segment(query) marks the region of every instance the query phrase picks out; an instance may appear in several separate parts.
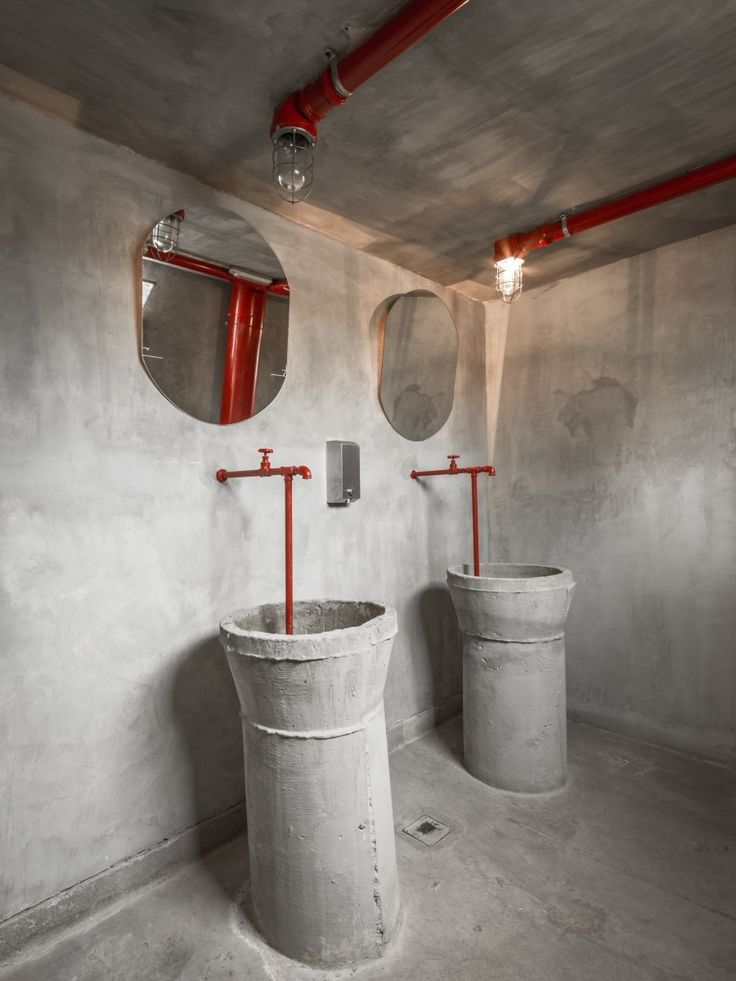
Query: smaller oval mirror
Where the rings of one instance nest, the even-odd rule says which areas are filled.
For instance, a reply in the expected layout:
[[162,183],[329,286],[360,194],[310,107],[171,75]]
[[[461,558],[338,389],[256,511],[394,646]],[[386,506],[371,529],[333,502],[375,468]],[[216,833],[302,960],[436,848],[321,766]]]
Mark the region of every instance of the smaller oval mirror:
[[395,430],[408,439],[415,441],[425,440],[440,430],[452,411],[458,350],[458,336],[452,316],[442,300],[428,292],[418,291],[402,295],[392,302],[386,314],[383,329],[379,397],[384,413]]
[[142,323],[139,336],[141,361],[154,384],[177,408],[202,421],[223,424],[238,422],[251,417],[270,404],[282,386],[286,370],[289,306],[289,289],[281,264],[259,232],[240,216],[223,209],[196,206],[162,217],[149,233],[142,254]]

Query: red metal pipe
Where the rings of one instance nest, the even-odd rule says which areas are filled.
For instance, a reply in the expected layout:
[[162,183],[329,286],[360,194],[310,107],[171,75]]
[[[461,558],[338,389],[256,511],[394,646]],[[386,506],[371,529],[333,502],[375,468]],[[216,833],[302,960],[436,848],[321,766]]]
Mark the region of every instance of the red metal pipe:
[[530,251],[547,246],[562,239],[648,208],[736,177],[736,156],[732,156],[635,192],[624,195],[583,211],[566,216],[528,231],[510,235],[494,242],[494,262],[509,257],[524,258]]
[[293,511],[293,476],[289,474],[284,476],[285,506],[285,632],[293,635]]
[[258,364],[265,309],[265,293],[253,289],[245,281],[233,280],[231,290],[220,417],[221,425],[237,422],[250,417],[254,414]]
[[358,87],[466,4],[469,0],[413,0],[340,62],[331,64],[313,82],[286,98],[275,110],[271,131],[272,136],[278,129],[295,128],[305,130],[317,141],[317,124],[330,110],[343,103]]
[[269,283],[260,283],[250,279],[239,273],[231,272],[229,268],[215,262],[185,253],[179,252],[172,253],[165,259],[161,259],[153,248],[147,247],[144,254],[144,258],[163,264],[177,267],[196,273],[232,283],[244,282],[253,290],[289,297],[289,286],[287,280],[275,280]]
[[477,472],[471,472],[471,489],[472,511],[473,539],[474,574],[477,578],[480,574],[479,543],[478,492],[478,488],[477,484],[478,476]]
[[471,474],[471,496],[473,539],[473,553],[474,575],[480,576],[479,527],[477,478],[479,474],[484,473],[495,477],[495,468],[489,465],[470,467],[458,467],[457,462],[459,455],[451,454],[447,457],[451,461],[449,467],[445,469],[426,471],[413,470],[410,474],[411,479],[429,476],[467,474]]
[[272,467],[268,456],[274,451],[270,448],[262,448],[257,451],[262,454],[260,467],[254,470],[230,471],[218,469],[215,476],[219,482],[224,483],[230,478],[283,476],[285,484],[285,624],[285,633],[293,635],[293,480],[294,476],[300,476],[304,479],[311,479],[312,475],[310,470],[307,466]]

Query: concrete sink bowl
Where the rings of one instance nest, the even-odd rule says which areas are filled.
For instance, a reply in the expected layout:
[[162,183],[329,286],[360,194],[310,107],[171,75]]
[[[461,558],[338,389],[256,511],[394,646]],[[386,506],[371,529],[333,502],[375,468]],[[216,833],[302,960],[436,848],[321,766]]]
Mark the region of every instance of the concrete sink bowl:
[[372,602],[313,601],[294,604],[294,635],[283,634],[283,604],[238,611],[221,621],[220,636],[240,699],[244,738],[247,823],[251,874],[252,910],[258,929],[271,946],[295,960],[324,967],[347,965],[382,955],[399,922],[399,896],[383,698],[384,686],[396,624],[395,610]]
[[482,564],[477,578],[468,565],[448,568],[447,580],[463,635],[464,756],[467,769],[481,781],[501,789],[531,793],[556,789],[564,784],[567,772],[564,626],[575,584],[570,570],[552,566],[492,563]]

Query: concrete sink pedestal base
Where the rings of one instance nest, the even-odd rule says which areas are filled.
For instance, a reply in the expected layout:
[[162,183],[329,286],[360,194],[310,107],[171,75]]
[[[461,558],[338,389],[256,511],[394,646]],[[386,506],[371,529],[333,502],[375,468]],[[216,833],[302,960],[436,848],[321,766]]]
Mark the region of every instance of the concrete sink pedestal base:
[[295,960],[324,967],[342,966],[381,955],[398,927],[399,897],[383,696],[396,620],[395,610],[372,603],[316,601],[295,603],[293,635],[283,634],[284,606],[270,605],[236,612],[221,622],[220,635],[241,703],[245,753],[246,801],[253,912],[258,929],[271,946]]
[[532,793],[553,790],[563,785],[567,776],[565,658],[563,629],[575,584],[570,570],[555,567],[506,564],[481,564],[478,578],[467,565],[448,568],[447,580],[463,635],[463,697],[465,766],[473,776],[494,787],[511,791]]

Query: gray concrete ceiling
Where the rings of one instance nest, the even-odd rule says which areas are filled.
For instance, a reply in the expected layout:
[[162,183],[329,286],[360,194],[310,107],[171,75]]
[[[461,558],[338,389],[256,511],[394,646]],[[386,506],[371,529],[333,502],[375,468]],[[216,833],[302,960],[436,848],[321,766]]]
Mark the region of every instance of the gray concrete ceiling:
[[[275,103],[321,70],[326,46],[342,53],[399,6],[382,0],[239,0],[2,0],[0,20],[0,89],[56,114],[79,126],[435,279],[482,297],[490,294],[492,241],[579,207],[736,152],[736,0],[617,0],[535,0],[508,2],[473,0],[423,41],[367,83],[321,124],[312,199],[292,209],[270,191],[269,123]],[[527,285],[538,285],[668,243],[736,222],[736,180],[537,252],[526,262]]]

